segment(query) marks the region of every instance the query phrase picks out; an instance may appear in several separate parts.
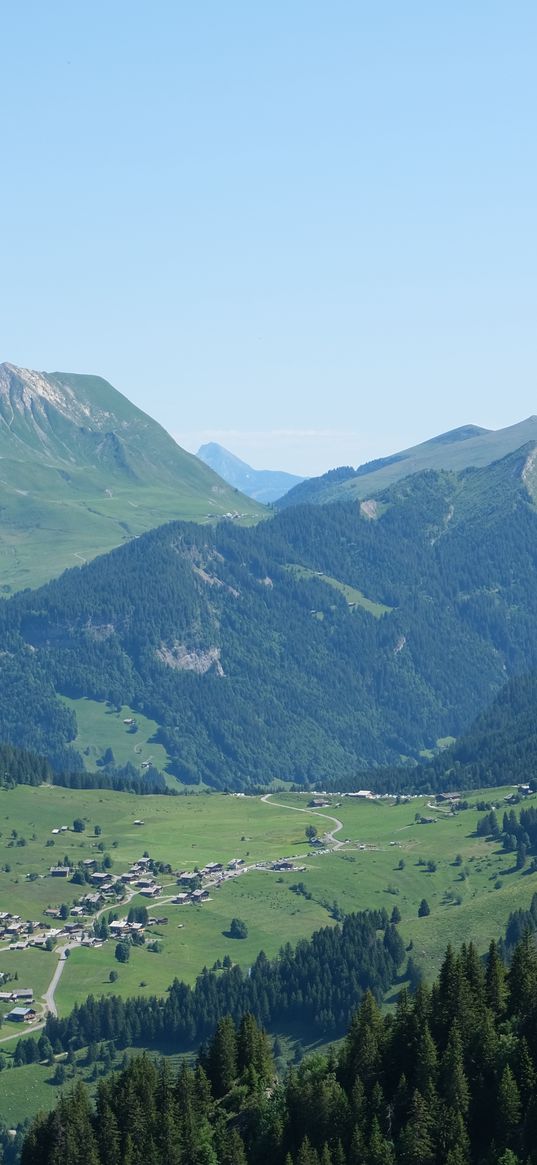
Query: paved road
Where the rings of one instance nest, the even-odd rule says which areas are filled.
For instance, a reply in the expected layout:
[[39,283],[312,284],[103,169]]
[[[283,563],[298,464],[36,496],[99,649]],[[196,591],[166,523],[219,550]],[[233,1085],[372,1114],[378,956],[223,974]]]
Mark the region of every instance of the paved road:
[[46,991],[42,997],[45,1003],[45,1007],[53,1016],[57,1016],[57,1009],[54,996],[56,989],[65,967],[68,956],[68,951],[74,949],[79,944],[70,944],[58,950],[59,957],[58,962],[53,976]]
[[290,811],[295,811],[318,817],[334,823],[335,828],[326,832],[326,837],[332,842],[335,849],[341,848],[345,843],[335,838],[335,834],[343,828],[343,823],[334,817],[309,808],[303,809],[299,807],[291,806],[272,800],[273,794],[268,793],[261,797],[262,802],[286,809]]

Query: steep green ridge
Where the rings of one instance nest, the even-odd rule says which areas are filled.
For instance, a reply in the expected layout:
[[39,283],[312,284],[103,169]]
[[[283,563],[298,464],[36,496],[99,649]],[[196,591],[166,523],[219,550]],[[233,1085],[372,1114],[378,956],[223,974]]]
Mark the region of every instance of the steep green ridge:
[[296,485],[303,481],[303,477],[282,471],[270,470],[257,470],[252,467],[217,443],[211,442],[200,446],[196,456],[216,472],[229,484],[238,489],[248,496],[263,504],[273,503]]
[[232,489],[204,464],[178,446],[165,430],[101,378],[60,373],[45,374],[0,364],[0,584],[4,594],[48,580],[67,567],[94,557],[172,518],[210,521],[231,512],[250,520],[260,517],[262,509]]
[[[460,736],[512,675],[537,670],[536,618],[537,514],[525,484],[533,451],[525,450],[487,468],[456,474],[426,472],[396,484],[381,496],[378,520],[370,521],[353,502],[323,507],[292,507],[253,528],[172,523],[145,535],[32,593],[17,595],[0,609],[0,738],[35,748],[61,767],[81,765],[65,748],[76,735],[75,715],[54,694],[124,704],[155,721],[172,770],[182,781],[245,789],[278,778],[319,783],[355,780],[359,769],[414,758],[445,736]],[[349,587],[377,606],[348,605]]]
[[351,467],[336,468],[319,477],[307,480],[294,488],[276,503],[279,509],[298,504],[324,504],[347,498],[367,499],[407,476],[428,469],[460,472],[468,467],[485,467],[530,443],[537,442],[537,416],[532,416],[521,422],[500,430],[492,431],[470,425],[442,434],[416,446],[360,466],[356,470]]

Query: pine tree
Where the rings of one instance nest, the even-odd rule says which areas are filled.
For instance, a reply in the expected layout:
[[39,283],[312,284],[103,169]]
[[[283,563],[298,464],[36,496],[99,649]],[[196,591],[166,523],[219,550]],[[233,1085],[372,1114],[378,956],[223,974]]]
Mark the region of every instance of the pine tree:
[[399,1157],[401,1165],[433,1165],[436,1155],[433,1114],[423,1097],[415,1090],[411,1101],[409,1118],[399,1138]]
[[334,1149],[332,1154],[333,1160],[333,1165],[347,1165],[347,1161],[344,1149],[340,1138],[338,1138]]
[[301,1145],[297,1157],[297,1165],[319,1165],[319,1158],[315,1149],[313,1149],[308,1137],[306,1136]]
[[362,1130],[359,1125],[355,1125],[351,1138],[348,1156],[348,1165],[366,1165],[366,1141]]
[[516,1076],[521,1098],[524,1106],[528,1105],[535,1092],[535,1088],[537,1081],[537,1074],[535,1068],[529,1049],[527,1041],[525,1037],[521,1037],[518,1044],[516,1059]]
[[367,1158],[368,1165],[393,1165],[394,1161],[394,1149],[392,1144],[382,1133],[378,1120],[375,1116],[372,1121]]
[[465,1116],[468,1112],[469,1098],[469,1092],[468,1083],[465,1072],[462,1051],[462,1044],[458,1026],[455,1022],[451,1029],[446,1050],[442,1059],[440,1073],[440,1085],[443,1096],[448,1107]]
[[438,1059],[435,1045],[430,1032],[429,1026],[426,1022],[421,1030],[421,1040],[417,1050],[415,1074],[415,1087],[425,1099],[431,1100],[435,1093],[438,1074]]
[[507,995],[506,978],[505,968],[499,954],[496,942],[494,940],[490,943],[488,955],[485,981],[486,987],[486,996],[488,1005],[498,1017],[502,1017],[505,1011]]
[[512,1016],[528,1010],[532,1001],[537,993],[537,959],[534,941],[527,929],[520,943],[515,948],[508,977],[509,993],[509,1012]]
[[237,1037],[234,1023],[230,1016],[226,1016],[218,1022],[214,1036],[209,1049],[207,1061],[207,1072],[212,1085],[215,1097],[219,1098],[226,1094],[232,1086],[238,1074],[237,1055]]
[[505,1145],[510,1140],[520,1121],[521,1111],[520,1094],[514,1076],[508,1064],[504,1069],[500,1081],[497,1095],[496,1118],[497,1137],[500,1144]]

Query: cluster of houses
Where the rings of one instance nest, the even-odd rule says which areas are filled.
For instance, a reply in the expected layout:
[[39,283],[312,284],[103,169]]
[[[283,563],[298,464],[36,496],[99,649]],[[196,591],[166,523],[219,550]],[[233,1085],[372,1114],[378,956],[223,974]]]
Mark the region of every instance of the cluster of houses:
[[243,858],[233,858],[226,864],[218,862],[209,862],[202,869],[194,871],[185,870],[176,874],[177,883],[182,889],[172,900],[174,904],[181,905],[193,904],[198,905],[210,899],[209,888],[217,889],[224,882],[245,872],[247,867]]

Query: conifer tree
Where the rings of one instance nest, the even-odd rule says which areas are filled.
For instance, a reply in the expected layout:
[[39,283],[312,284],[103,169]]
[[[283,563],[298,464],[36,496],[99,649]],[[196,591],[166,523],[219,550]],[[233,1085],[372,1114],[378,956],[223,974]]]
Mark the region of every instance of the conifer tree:
[[297,1157],[297,1165],[319,1165],[319,1158],[317,1152],[312,1146],[307,1135],[301,1145]]
[[500,1144],[505,1145],[512,1137],[520,1121],[521,1111],[520,1094],[514,1077],[509,1065],[506,1065],[501,1076],[497,1096],[496,1123],[498,1140]]
[[234,1023],[230,1016],[226,1016],[218,1022],[214,1036],[209,1048],[207,1060],[207,1072],[210,1079],[215,1097],[219,1098],[229,1091],[238,1074],[237,1055],[237,1037]]
[[447,1047],[441,1062],[440,1083],[442,1094],[448,1107],[465,1116],[468,1112],[469,1098],[469,1090],[463,1062],[462,1045],[458,1026],[455,1022],[450,1031]]
[[534,1094],[537,1081],[537,1075],[533,1061],[531,1056],[526,1038],[523,1035],[519,1040],[516,1057],[516,1076],[521,1098],[524,1106],[528,1105]]
[[368,1148],[367,1159],[368,1165],[393,1165],[394,1161],[394,1149],[392,1144],[383,1134],[378,1121],[375,1116],[372,1121]]
[[528,1010],[537,992],[537,959],[534,941],[528,930],[526,930],[520,943],[515,948],[508,977],[509,995],[509,1014],[516,1014]]
[[493,939],[489,947],[485,979],[486,985],[486,996],[488,1005],[498,1017],[502,1016],[505,1010],[507,994],[505,967],[499,955],[497,944]]
[[411,1100],[409,1118],[401,1133],[399,1140],[399,1158],[401,1165],[433,1165],[436,1155],[433,1115],[427,1103],[416,1089]]
[[425,1099],[430,1101],[435,1093],[438,1074],[438,1058],[435,1044],[432,1038],[428,1023],[425,1023],[421,1031],[421,1040],[417,1051],[415,1073],[415,1087]]

